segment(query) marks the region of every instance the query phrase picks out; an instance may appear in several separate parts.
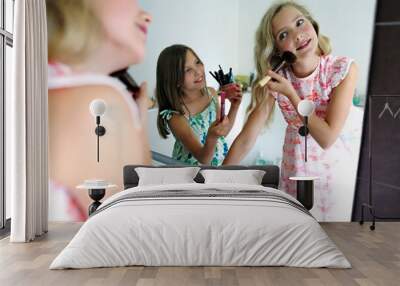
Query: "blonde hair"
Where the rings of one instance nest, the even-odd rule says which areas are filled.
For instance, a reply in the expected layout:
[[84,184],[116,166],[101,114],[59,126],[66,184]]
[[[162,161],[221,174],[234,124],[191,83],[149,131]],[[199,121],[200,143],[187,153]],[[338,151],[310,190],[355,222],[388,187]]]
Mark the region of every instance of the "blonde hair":
[[[252,85],[252,95],[250,104],[247,109],[247,114],[251,112],[258,104],[260,104],[265,95],[264,94],[264,89],[257,84],[266,74],[267,70],[271,69],[270,63],[272,56],[279,54],[275,46],[275,39],[272,30],[272,22],[275,16],[285,7],[293,7],[303,14],[312,24],[318,36],[318,45],[322,55],[330,55],[331,49],[329,38],[319,33],[319,26],[315,19],[311,15],[309,11],[303,6],[293,1],[280,1],[271,6],[264,15],[257,29],[255,37],[256,44],[254,50],[255,66],[256,64],[257,75]],[[268,117],[267,124],[269,123],[271,117]]]
[[48,31],[48,57],[49,61],[55,60],[70,64],[79,63],[97,46],[101,39],[102,33],[100,20],[96,17],[92,10],[93,0],[46,0],[47,23]]

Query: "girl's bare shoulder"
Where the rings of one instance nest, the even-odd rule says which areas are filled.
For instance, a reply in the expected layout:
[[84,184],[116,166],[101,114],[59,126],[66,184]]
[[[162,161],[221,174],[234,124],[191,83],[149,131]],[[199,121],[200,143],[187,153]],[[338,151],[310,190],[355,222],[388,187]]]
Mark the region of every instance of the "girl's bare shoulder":
[[214,89],[216,88],[211,87],[207,87],[208,93],[212,96],[214,97],[218,96],[218,92]]

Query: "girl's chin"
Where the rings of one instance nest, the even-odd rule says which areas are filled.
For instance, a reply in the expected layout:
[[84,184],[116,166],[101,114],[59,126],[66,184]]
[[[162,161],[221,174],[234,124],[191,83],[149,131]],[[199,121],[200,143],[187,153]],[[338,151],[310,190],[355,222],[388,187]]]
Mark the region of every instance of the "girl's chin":
[[320,56],[319,55],[320,53],[318,47],[307,47],[306,49],[302,50],[296,51],[296,56],[299,58],[304,58],[316,55]]
[[[144,45],[135,44],[135,45],[129,47],[124,50],[124,54],[121,50],[119,54],[122,55],[128,54],[130,58],[129,60],[129,64],[140,64],[144,59],[146,54],[146,50]],[[128,61],[128,59],[125,60]]]
[[201,89],[205,87],[205,83],[203,80],[202,82],[196,83],[194,85],[195,88],[197,88]]

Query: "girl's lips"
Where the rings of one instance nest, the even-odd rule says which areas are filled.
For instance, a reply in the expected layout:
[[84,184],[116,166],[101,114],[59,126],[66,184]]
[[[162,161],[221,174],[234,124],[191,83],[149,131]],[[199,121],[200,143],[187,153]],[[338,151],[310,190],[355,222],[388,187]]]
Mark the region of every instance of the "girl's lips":
[[138,25],[139,29],[146,35],[147,35],[147,27],[143,25]]
[[295,50],[300,50],[306,48],[309,44],[311,41],[311,39],[308,40],[299,47]]
[[201,83],[203,81],[203,77],[201,77],[201,78],[193,82],[196,83]]

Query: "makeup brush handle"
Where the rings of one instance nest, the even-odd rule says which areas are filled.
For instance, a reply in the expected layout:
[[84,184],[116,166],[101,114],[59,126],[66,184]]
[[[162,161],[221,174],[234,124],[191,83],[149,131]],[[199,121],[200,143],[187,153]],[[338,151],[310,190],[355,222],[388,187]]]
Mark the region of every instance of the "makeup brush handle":
[[[269,81],[270,79],[271,81],[271,77],[267,75],[268,76],[266,76],[262,79],[260,80],[258,84],[262,87],[264,87]],[[275,72],[279,72],[280,69],[282,69],[286,62],[283,59],[283,61],[278,64],[278,65],[273,68],[274,73]]]
[[260,87],[264,87],[271,79],[271,76],[268,75],[266,76],[258,82],[258,84]]
[[221,100],[220,109],[220,122],[222,122],[225,116],[225,101],[226,95],[224,91],[221,91],[220,96]]

